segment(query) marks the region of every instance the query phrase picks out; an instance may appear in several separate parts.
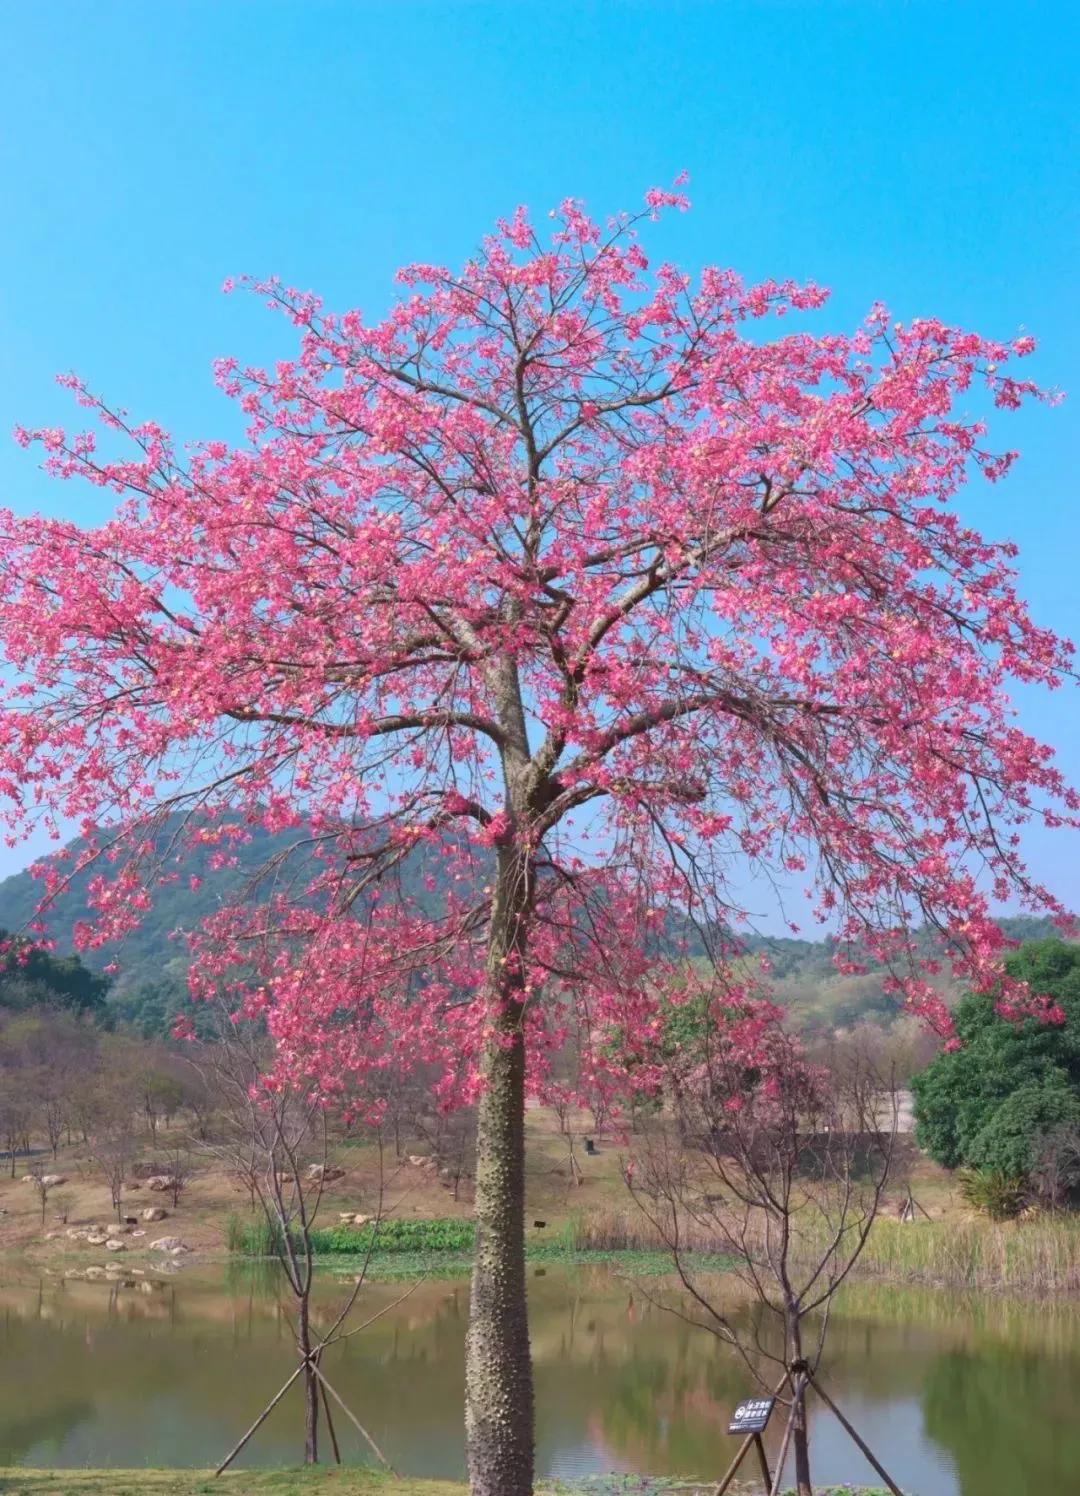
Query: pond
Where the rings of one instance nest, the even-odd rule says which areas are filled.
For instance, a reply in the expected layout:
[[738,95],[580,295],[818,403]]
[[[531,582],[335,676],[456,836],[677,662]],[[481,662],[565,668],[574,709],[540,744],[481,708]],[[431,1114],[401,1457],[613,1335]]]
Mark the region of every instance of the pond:
[[[292,1369],[290,1330],[271,1284],[227,1274],[107,1283],[31,1277],[5,1268],[0,1293],[0,1464],[75,1466],[211,1465],[224,1455]],[[1025,1496],[1076,1488],[1080,1449],[1074,1390],[1080,1383],[1080,1308],[862,1288],[850,1290],[834,1316],[824,1371],[832,1394],[904,1489],[922,1496]],[[549,1478],[615,1472],[718,1478],[734,1449],[725,1427],[732,1405],[754,1390],[733,1351],[652,1303],[658,1280],[629,1281],[604,1268],[533,1270],[530,1289],[536,1379],[538,1471]],[[400,1470],[418,1476],[462,1476],[463,1341],[468,1304],[467,1279],[427,1279],[403,1302],[326,1358],[333,1383]],[[810,1426],[816,1480],[862,1482],[872,1474],[830,1416],[816,1409]],[[290,1393],[244,1454],[251,1464],[295,1464],[301,1447],[300,1397]],[[354,1323],[401,1296],[402,1284],[366,1285]],[[328,1278],[318,1287],[323,1312],[341,1299],[342,1285]],[[363,1460],[358,1438],[341,1431],[349,1460]]]

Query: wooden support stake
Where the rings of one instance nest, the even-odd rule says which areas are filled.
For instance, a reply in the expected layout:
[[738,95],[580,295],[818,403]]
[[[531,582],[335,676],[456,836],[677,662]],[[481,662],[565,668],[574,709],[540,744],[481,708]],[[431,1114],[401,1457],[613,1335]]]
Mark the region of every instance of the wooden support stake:
[[894,1496],[903,1496],[903,1494],[890,1477],[852,1425],[816,1380],[811,1375],[811,1384],[832,1412]]
[[802,1373],[798,1373],[792,1384],[792,1402],[779,1453],[776,1471],[769,1492],[769,1496],[779,1496],[783,1470],[797,1414],[800,1393],[806,1381]]
[[313,1369],[319,1380],[368,1444],[381,1462],[396,1478],[400,1478],[399,1474],[382,1452],[376,1442],[343,1401],[326,1378],[317,1363],[313,1363]]
[[288,1390],[303,1372],[306,1362],[302,1361],[292,1375],[245,1433],[225,1459],[214,1472],[215,1476],[220,1475],[234,1460]]
[[755,1434],[755,1442],[766,1491],[770,1490],[772,1483],[772,1477],[769,1469],[765,1447],[760,1434]]
[[748,1433],[722,1479],[716,1488],[714,1496],[721,1496],[727,1491],[745,1456],[757,1437],[755,1433]]
[[[336,1465],[342,1465],[341,1456],[325,1387],[320,1381],[319,1390],[326,1419]],[[321,1357],[321,1349],[316,1356],[316,1363]]]

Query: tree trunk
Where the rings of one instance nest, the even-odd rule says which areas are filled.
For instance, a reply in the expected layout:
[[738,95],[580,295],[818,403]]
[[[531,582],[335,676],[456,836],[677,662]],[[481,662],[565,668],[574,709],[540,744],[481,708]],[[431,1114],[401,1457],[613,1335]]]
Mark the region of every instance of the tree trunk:
[[[813,1496],[810,1473],[809,1442],[805,1392],[806,1382],[796,1374],[794,1378],[795,1413],[793,1428],[793,1440],[795,1467],[795,1490],[798,1496]],[[787,1338],[789,1367],[803,1362],[800,1319],[797,1307],[791,1305],[787,1312]]]
[[531,898],[532,871],[527,858],[509,849],[500,848],[492,908],[487,965],[489,1029],[482,1061],[483,1088],[478,1103],[475,1206],[477,1233],[466,1349],[466,1434],[472,1496],[530,1496],[533,1480],[533,1391],[526,1302],[524,1244],[524,1138],[525,1052],[523,1032],[524,927]]
[[298,1347],[301,1356],[305,1358],[304,1381],[305,1405],[305,1464],[312,1465],[318,1463],[318,1434],[319,1394],[318,1379],[308,1359],[312,1351],[309,1318],[309,1302],[306,1295],[301,1298],[299,1306]]

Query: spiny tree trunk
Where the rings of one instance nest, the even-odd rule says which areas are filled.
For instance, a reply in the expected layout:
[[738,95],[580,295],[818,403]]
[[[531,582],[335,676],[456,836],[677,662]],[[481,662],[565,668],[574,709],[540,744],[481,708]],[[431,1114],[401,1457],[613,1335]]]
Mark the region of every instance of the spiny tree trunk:
[[531,868],[520,854],[500,848],[490,930],[487,969],[489,1028],[482,1066],[483,1088],[478,1106],[475,1211],[477,1234],[466,1350],[466,1431],[472,1496],[530,1496],[533,1478],[533,1386],[526,1304],[524,1245],[524,1133],[525,1053],[522,1029],[524,924],[531,895]]

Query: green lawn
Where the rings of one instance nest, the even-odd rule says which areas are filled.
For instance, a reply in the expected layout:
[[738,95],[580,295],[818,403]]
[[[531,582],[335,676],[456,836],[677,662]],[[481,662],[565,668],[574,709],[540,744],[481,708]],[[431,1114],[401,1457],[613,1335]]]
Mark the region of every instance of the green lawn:
[[5,1496],[144,1496],[207,1496],[213,1492],[221,1496],[303,1496],[324,1491],[335,1496],[417,1496],[464,1496],[465,1487],[454,1483],[405,1479],[399,1481],[360,1469],[321,1466],[311,1470],[300,1469],[231,1471],[216,1479],[210,1471],[149,1469],[59,1470],[0,1469],[0,1491]]
[[[0,1492],[5,1496],[162,1496],[267,1496],[308,1496],[314,1492],[327,1492],[334,1496],[466,1496],[466,1486],[452,1482],[394,1478],[367,1470],[321,1466],[311,1469],[243,1470],[215,1478],[210,1471],[146,1469],[60,1470],[0,1469]],[[597,1477],[581,1483],[550,1482],[537,1489],[544,1496],[620,1496],[632,1492],[634,1496],[707,1496],[715,1487],[690,1481],[656,1480],[633,1476]],[[853,1487],[817,1487],[819,1496],[888,1496],[885,1492]],[[759,1484],[737,1485],[732,1496],[761,1496]]]

